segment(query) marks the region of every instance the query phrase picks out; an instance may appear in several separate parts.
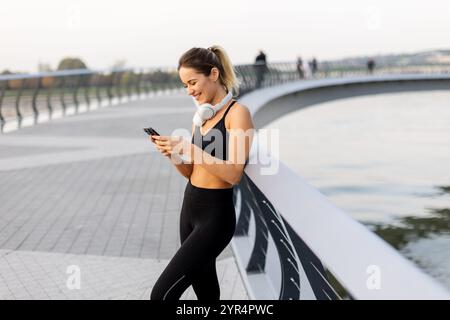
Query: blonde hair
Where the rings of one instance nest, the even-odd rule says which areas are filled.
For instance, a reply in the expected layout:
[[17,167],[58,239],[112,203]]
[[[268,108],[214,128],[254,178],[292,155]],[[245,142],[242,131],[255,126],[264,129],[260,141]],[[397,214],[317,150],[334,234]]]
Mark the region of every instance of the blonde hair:
[[221,83],[226,89],[227,92],[234,90],[234,94],[238,95],[240,82],[236,75],[234,68],[228,55],[222,46],[214,45],[207,48],[198,48],[194,47],[187,51],[180,57],[178,65],[178,70],[182,67],[192,68],[206,76],[209,76],[213,67],[216,67],[219,71],[219,79]]

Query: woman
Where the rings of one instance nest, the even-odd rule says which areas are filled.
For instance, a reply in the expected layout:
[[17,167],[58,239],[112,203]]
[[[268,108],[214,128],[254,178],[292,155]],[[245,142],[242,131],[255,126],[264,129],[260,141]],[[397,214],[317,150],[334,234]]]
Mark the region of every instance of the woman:
[[234,234],[236,221],[233,199],[233,186],[239,183],[247,160],[253,136],[253,124],[250,112],[247,108],[232,99],[231,90],[237,91],[238,83],[231,63],[224,49],[219,46],[207,48],[192,48],[181,56],[178,67],[179,76],[189,95],[193,97],[200,106],[215,106],[215,114],[199,117],[199,107],[193,119],[192,140],[188,141],[174,136],[151,136],[151,140],[162,154],[172,159],[180,159],[174,156],[180,154],[189,158],[189,162],[172,161],[180,173],[189,180],[186,186],[180,217],[180,232],[181,246],[158,279],[152,290],[151,300],[177,300],[191,284],[199,300],[220,300],[220,290],[216,270],[216,258],[230,242]]

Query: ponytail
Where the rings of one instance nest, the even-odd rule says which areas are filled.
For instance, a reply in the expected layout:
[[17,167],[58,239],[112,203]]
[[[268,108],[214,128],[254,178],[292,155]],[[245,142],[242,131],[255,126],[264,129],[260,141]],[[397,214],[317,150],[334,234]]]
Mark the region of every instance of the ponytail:
[[223,69],[223,73],[220,74],[221,81],[227,89],[228,92],[234,90],[234,92],[238,93],[240,81],[236,76],[236,74],[230,59],[228,55],[224,49],[221,46],[215,45],[208,48],[210,50],[215,53],[218,58]]

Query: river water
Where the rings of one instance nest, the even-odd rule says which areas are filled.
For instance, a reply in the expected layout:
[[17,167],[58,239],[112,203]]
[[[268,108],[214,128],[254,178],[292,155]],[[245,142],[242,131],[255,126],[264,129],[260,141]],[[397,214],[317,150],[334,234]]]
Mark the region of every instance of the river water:
[[371,229],[442,284],[450,289],[450,91],[437,91],[428,92],[383,94],[338,100],[309,107],[286,115],[269,124],[265,128],[280,130],[280,159],[330,199],[334,204]]

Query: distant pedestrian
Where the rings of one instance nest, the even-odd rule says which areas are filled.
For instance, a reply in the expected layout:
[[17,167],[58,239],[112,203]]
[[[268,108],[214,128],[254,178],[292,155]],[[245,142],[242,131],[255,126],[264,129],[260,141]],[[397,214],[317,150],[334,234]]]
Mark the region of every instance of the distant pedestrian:
[[369,74],[372,74],[374,70],[375,66],[375,62],[374,59],[369,59],[367,62],[367,69]]
[[318,63],[316,58],[314,57],[310,63],[310,68],[313,78],[318,70]]
[[260,49],[259,53],[255,59],[254,67],[256,76],[256,88],[260,88],[262,84],[264,81],[265,74],[267,70],[267,62],[265,53],[261,50]]
[[303,61],[301,57],[299,56],[297,59],[297,65],[296,63],[297,69],[299,76],[300,79],[304,79],[305,75],[305,69],[304,71]]

